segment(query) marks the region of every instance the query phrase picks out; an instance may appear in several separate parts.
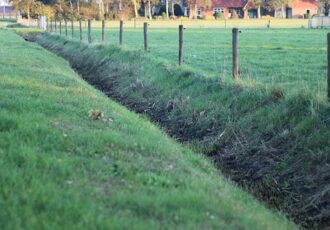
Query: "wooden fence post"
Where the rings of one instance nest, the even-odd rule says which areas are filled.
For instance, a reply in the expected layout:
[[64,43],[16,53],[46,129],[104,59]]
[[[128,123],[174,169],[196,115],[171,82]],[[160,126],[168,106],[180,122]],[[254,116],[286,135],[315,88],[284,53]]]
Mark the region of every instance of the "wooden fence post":
[[184,30],[183,25],[179,25],[179,45],[178,60],[179,65],[181,65],[183,61],[183,28]]
[[328,43],[328,75],[327,73],[328,77],[327,75],[328,81],[328,90],[327,88],[328,92],[328,101],[330,101],[330,33],[328,33],[327,41]]
[[59,22],[60,30],[60,36],[62,33],[62,20],[60,18],[60,24]]
[[88,42],[91,43],[92,43],[91,32],[91,19],[88,19]]
[[67,23],[67,19],[64,20],[65,24],[65,36],[68,36]]
[[233,28],[232,31],[232,47],[233,65],[233,76],[234,80],[237,80],[238,78],[238,30],[237,28]]
[[74,21],[72,17],[71,22],[71,34],[73,40],[74,37]]
[[148,49],[148,40],[147,36],[148,28],[148,24],[146,21],[144,24],[144,49],[147,53]]
[[103,18],[102,23],[102,43],[104,46],[106,42],[105,39],[105,21]]
[[82,32],[82,21],[80,17],[79,21],[79,25],[80,37],[80,41],[81,43],[83,39]]
[[119,38],[119,42],[121,46],[123,43],[123,22],[124,21],[120,20],[120,25]]

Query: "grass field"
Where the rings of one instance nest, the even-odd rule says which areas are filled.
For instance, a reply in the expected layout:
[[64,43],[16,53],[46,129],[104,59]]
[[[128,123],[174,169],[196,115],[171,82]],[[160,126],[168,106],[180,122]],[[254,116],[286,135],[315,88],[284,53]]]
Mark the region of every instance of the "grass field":
[[[0,55],[6,58],[1,58],[0,78],[0,224],[2,229],[172,229],[293,229],[297,228],[282,216],[272,213],[248,195],[226,181],[204,157],[175,142],[144,118],[127,110],[88,85],[71,70],[67,62],[34,44],[26,42],[13,32],[0,30]],[[104,118],[93,120],[89,115],[90,110],[101,110],[104,114]]]
[[[171,64],[172,60],[161,58],[127,47],[122,49],[117,46],[88,45],[66,39],[62,36],[54,36],[47,33],[29,37],[46,48],[67,59],[71,65],[83,78],[106,94],[134,110],[147,115],[155,122],[159,124],[171,135],[183,142],[188,143],[213,159],[224,173],[273,207],[284,211],[297,222],[309,228],[323,228],[329,225],[330,219],[328,202],[330,198],[329,186],[330,144],[330,108],[328,102],[320,98],[311,91],[290,94],[274,88],[265,91],[264,84],[258,85],[252,81],[244,80],[235,83],[199,73],[207,73],[187,64],[184,68]],[[284,60],[274,60],[278,63],[291,68]],[[277,68],[269,66],[269,71],[276,74]],[[271,52],[268,56],[272,58]]]
[[[324,99],[326,94],[326,38],[327,30],[318,30],[297,28],[293,29],[277,29],[246,28],[242,23],[239,36],[239,62],[241,83],[252,87],[260,84],[268,88],[278,87],[284,89],[289,94],[295,94],[302,91],[313,94],[317,97]],[[187,28],[184,32],[184,67],[200,73],[207,77],[218,78],[228,81],[232,79],[232,59],[231,29],[215,28],[214,23],[209,26],[196,24],[204,22],[197,21],[195,26],[191,20],[183,23]],[[178,53],[178,28],[166,28],[157,22],[150,22],[149,35],[149,55],[171,65],[177,65]],[[132,28],[131,22],[125,22],[124,39],[124,48],[143,50],[143,32],[140,26],[142,22],[137,25],[138,28]],[[107,44],[119,44],[118,25],[109,21],[106,33]],[[99,27],[99,22],[95,22],[92,34],[93,43],[101,43],[101,31]],[[74,38],[79,40],[79,29],[75,28]],[[87,30],[84,26],[83,40],[87,42]],[[71,38],[71,28],[68,28],[68,37]],[[261,20],[259,24],[266,23],[266,20]],[[240,20],[247,24],[249,21]],[[167,26],[172,27],[173,22]],[[290,19],[285,21],[290,24]],[[65,34],[64,28],[61,34]],[[300,23],[307,21],[301,20]]]

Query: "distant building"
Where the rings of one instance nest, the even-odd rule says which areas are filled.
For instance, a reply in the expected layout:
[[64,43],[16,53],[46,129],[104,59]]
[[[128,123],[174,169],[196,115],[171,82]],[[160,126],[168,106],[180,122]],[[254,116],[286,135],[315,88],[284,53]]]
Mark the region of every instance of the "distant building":
[[[214,13],[218,13],[222,14],[226,18],[231,18],[234,9],[239,17],[240,18],[257,18],[257,8],[252,4],[250,0],[211,0],[212,3],[210,7],[206,8],[202,6],[198,6],[196,10],[196,14],[200,17],[206,15],[213,15]],[[293,0],[291,5],[284,5],[283,9],[269,10],[265,8],[261,8],[261,16],[269,15],[273,17],[284,18],[302,18],[319,13],[318,0]],[[171,15],[174,9],[174,16],[187,16],[190,14],[194,14],[189,8],[185,0],[169,0],[169,11]],[[162,7],[157,9],[155,12],[156,13],[165,11],[165,0],[161,0]]]
[[12,3],[7,0],[0,0],[0,15],[3,16],[12,16],[13,12],[13,10]]

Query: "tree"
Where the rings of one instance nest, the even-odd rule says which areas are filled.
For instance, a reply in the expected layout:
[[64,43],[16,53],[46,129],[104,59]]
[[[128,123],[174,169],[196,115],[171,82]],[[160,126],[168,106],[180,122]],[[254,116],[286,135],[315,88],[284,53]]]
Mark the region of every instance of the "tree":
[[31,14],[31,10],[34,5],[35,5],[36,1],[37,0],[13,0],[13,5],[14,9],[21,11],[25,13],[27,17],[29,22],[30,22]]
[[252,6],[257,7],[257,18],[260,19],[261,17],[261,8],[263,4],[263,0],[250,0],[250,2],[254,5]]
[[147,18],[152,19],[152,6],[159,3],[159,0],[143,0],[144,10],[145,18],[149,17]]
[[137,0],[131,0],[134,8],[134,17],[137,18],[138,18],[138,13],[139,1]]
[[330,0],[320,0],[318,1],[319,7],[319,8],[323,11],[325,16],[328,16],[329,15],[330,5]]
[[265,3],[266,1],[266,5],[269,9],[276,10],[281,9],[281,15],[284,19],[285,15],[285,7],[289,5],[291,5],[292,1],[293,0],[266,0]]
[[44,16],[49,19],[54,17],[54,11],[53,7],[45,5],[41,2],[38,1],[34,2],[33,7],[31,9],[31,15],[33,15],[35,17]]
[[[166,0],[166,16],[168,20],[169,18],[169,0]],[[173,4],[173,0],[172,0],[172,4]]]

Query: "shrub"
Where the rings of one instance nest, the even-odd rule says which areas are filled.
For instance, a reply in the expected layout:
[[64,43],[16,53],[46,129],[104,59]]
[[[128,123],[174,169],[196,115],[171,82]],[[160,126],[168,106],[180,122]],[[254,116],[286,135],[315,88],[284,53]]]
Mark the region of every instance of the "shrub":
[[167,19],[167,15],[166,12],[163,12],[162,14],[162,18],[165,19]]
[[307,19],[311,19],[311,14],[307,13],[309,14],[304,14],[304,18]]
[[224,14],[225,13],[219,12],[215,12],[213,15],[215,19],[219,20],[220,19],[225,19]]

